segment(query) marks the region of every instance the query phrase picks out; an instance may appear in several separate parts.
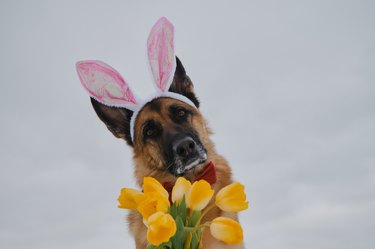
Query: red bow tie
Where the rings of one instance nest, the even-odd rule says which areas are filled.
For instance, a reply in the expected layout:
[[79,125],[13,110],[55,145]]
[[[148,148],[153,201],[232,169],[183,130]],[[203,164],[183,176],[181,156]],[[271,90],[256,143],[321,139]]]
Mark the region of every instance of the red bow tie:
[[[217,180],[216,169],[211,160],[208,165],[206,165],[203,171],[196,177],[195,181],[204,180],[208,182],[208,183],[212,185],[212,184],[216,183]],[[170,182],[165,182],[162,184],[165,189],[171,194],[174,184]]]

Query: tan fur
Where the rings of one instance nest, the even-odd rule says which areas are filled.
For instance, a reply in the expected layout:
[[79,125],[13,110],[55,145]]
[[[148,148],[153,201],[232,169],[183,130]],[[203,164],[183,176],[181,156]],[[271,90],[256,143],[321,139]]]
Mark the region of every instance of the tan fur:
[[[189,122],[198,133],[202,143],[207,150],[208,160],[213,162],[216,167],[217,175],[217,182],[212,186],[216,192],[232,182],[231,174],[231,170],[227,162],[222,156],[218,155],[210,138],[211,132],[207,127],[206,123],[198,110],[180,101],[168,98],[161,98],[157,100],[161,105],[161,110],[157,113],[146,105],[139,114],[136,121],[135,126],[134,158],[135,166],[135,176],[138,184],[141,188],[144,176],[151,176],[162,182],[175,182],[176,178],[168,172],[162,170],[162,162],[160,152],[156,144],[143,144],[140,139],[142,135],[142,123],[151,118],[163,123],[163,126],[166,130],[171,123],[167,116],[167,106],[177,103],[194,112]],[[129,227],[135,239],[136,249],[145,249],[147,245],[146,233],[147,229],[143,223],[141,215],[135,211],[131,211],[128,217]],[[206,229],[203,238],[203,249],[239,249],[244,248],[242,244],[233,246],[227,245],[214,239],[211,235],[208,228]],[[219,216],[225,216],[237,219],[237,214],[231,213],[225,213],[215,207],[206,215],[205,220],[211,220]],[[204,165],[200,165],[189,172],[185,177],[193,182],[195,177],[202,169]]]

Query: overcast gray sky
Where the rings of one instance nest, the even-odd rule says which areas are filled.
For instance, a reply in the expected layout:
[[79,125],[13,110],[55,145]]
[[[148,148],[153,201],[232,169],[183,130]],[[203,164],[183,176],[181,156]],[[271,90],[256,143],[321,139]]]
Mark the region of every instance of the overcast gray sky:
[[133,240],[128,234],[124,218],[126,211],[117,208],[117,197],[122,186],[135,187],[130,149],[125,143],[114,138],[96,116],[75,72],[75,61],[85,59],[100,59],[115,67],[131,84],[136,91],[149,93],[153,90],[145,61],[145,45],[147,34],[154,21],[165,14],[176,26],[176,50],[193,82],[202,103],[202,110],[215,134],[213,138],[219,151],[229,160],[236,180],[244,183],[252,207],[241,214],[247,248],[262,249],[354,249],[372,249],[375,245],[375,30],[375,1],[186,1],[182,4],[175,1],[34,1],[2,0],[0,4],[0,67],[1,73],[0,110],[0,248],[65,249],[133,248]]

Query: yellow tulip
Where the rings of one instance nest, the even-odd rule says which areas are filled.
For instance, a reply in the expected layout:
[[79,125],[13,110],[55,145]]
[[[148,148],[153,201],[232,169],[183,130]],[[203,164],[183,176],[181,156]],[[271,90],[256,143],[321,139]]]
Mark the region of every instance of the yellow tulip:
[[176,224],[173,218],[170,214],[166,214],[162,212],[157,212],[150,216],[147,221],[148,225],[147,238],[148,242],[155,246],[157,246],[164,242],[168,242],[172,236],[176,233]]
[[119,208],[130,209],[136,209],[138,204],[144,199],[144,194],[141,192],[137,190],[128,188],[122,188],[121,191],[120,195],[118,198],[120,205],[118,205]]
[[242,242],[243,240],[243,232],[242,228],[239,223],[231,219],[224,217],[218,217],[213,220],[210,226],[210,231],[212,236],[217,239],[227,244],[238,244]]
[[205,208],[211,199],[214,193],[209,183],[203,180],[200,180],[193,183],[186,197],[187,207],[195,211],[200,211]]
[[144,195],[144,199],[138,204],[137,209],[141,214],[145,222],[152,215],[157,212],[160,211],[167,214],[170,204],[169,200],[162,195],[156,192],[152,192]]
[[144,177],[143,186],[143,190],[145,194],[156,192],[168,199],[169,198],[169,194],[166,190],[155,178],[151,177]]
[[244,192],[244,187],[241,183],[235,182],[223,188],[217,193],[215,203],[221,210],[228,212],[238,212],[244,210],[248,208],[248,203],[246,200],[246,196]]
[[180,203],[183,198],[187,193],[190,189],[192,185],[190,182],[183,177],[179,177],[176,182],[172,190],[172,200],[173,204],[175,202]]

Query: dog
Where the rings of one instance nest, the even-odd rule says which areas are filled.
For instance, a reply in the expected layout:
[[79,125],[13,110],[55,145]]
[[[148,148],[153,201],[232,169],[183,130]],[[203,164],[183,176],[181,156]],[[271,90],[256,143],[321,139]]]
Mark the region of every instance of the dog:
[[[176,69],[169,91],[183,95],[193,103],[196,108],[174,98],[162,97],[157,98],[146,104],[139,112],[134,124],[134,138],[132,139],[130,132],[131,127],[130,121],[134,111],[120,107],[110,107],[99,102],[91,97],[92,105],[96,113],[115,137],[125,140],[132,148],[134,153],[135,175],[138,186],[142,185],[144,176],[152,176],[162,183],[168,182],[173,184],[180,175],[193,182],[204,169],[208,162],[212,162],[216,170],[217,181],[211,186],[216,192],[232,182],[231,168],[226,160],[216,152],[214,145],[210,138],[212,133],[198,108],[200,103],[194,91],[193,83],[187,74],[180,60],[176,56]],[[135,211],[131,211],[128,216],[128,220],[130,231],[135,239],[136,249],[147,249],[147,229],[143,222],[140,214]],[[213,238],[207,228],[204,232],[202,244],[204,249],[237,249],[244,248],[243,244],[237,245],[227,245]],[[229,217],[238,220],[236,213],[226,213],[215,207],[205,216],[205,220],[211,220],[219,216]]]
[[[134,155],[135,175],[138,186],[142,185],[144,177],[151,176],[161,182],[166,189],[170,191],[178,177],[184,177],[192,182],[203,179],[210,183],[215,192],[232,183],[231,169],[226,160],[216,152],[213,143],[210,139],[211,131],[199,110],[200,103],[194,91],[194,87],[181,62],[174,53],[174,26],[167,18],[162,17],[153,26],[147,40],[147,52],[149,64],[157,92],[148,99],[142,99],[134,95],[129,85],[115,69],[101,61],[81,61],[76,64],[77,72],[83,87],[90,94],[92,105],[96,113],[115,137],[125,140],[132,147]],[[128,216],[129,228],[135,239],[136,249],[146,249],[148,243],[146,239],[147,229],[139,212],[131,211]],[[202,247],[206,249],[239,249],[244,248],[243,244],[235,245],[227,245],[213,238],[207,228],[202,235]],[[238,220],[236,213],[226,213],[214,207],[203,218],[203,222],[222,216]]]

